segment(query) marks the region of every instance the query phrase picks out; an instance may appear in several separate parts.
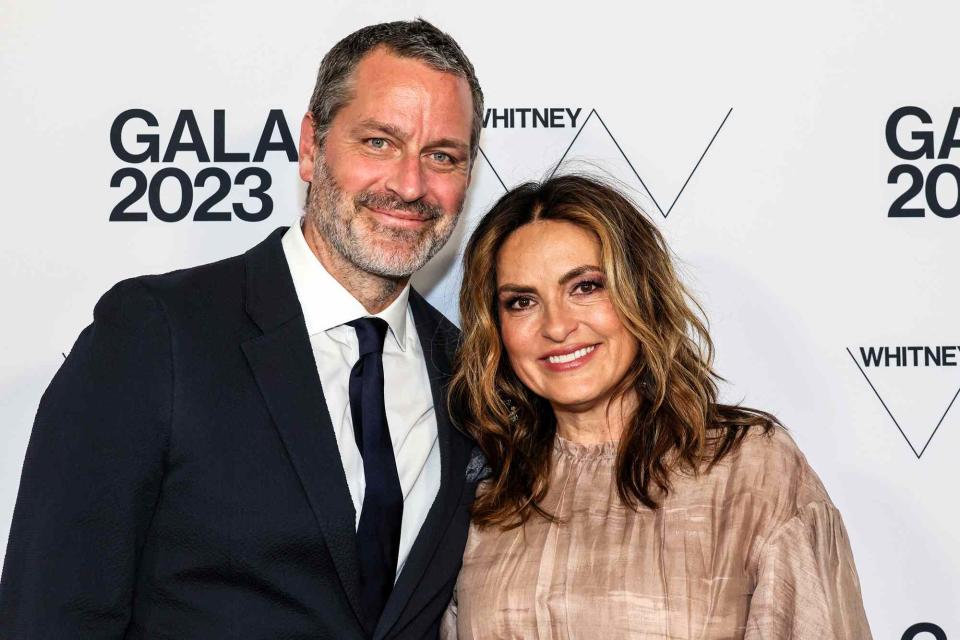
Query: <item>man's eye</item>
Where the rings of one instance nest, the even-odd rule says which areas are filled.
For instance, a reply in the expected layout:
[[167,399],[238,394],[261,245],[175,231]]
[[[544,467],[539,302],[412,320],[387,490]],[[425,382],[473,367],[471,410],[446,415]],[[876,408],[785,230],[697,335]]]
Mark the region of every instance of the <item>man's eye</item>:
[[366,141],[368,145],[375,149],[384,149],[387,145],[387,141],[382,138],[371,138]]
[[431,154],[431,158],[436,162],[446,164],[450,164],[454,162],[453,158],[449,154],[442,152],[435,152]]

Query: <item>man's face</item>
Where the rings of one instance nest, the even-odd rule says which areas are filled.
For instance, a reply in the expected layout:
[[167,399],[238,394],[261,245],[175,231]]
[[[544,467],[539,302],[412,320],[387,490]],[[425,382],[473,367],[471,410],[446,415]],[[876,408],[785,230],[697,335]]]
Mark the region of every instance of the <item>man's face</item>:
[[380,47],[365,55],[354,72],[353,99],[336,113],[322,147],[316,148],[312,118],[305,116],[300,134],[300,177],[312,183],[307,205],[307,224],[312,224],[337,252],[363,271],[386,277],[407,277],[425,264],[447,241],[458,219],[470,177],[469,147],[472,119],[472,98],[467,81],[455,75],[438,71],[417,60],[401,58]]

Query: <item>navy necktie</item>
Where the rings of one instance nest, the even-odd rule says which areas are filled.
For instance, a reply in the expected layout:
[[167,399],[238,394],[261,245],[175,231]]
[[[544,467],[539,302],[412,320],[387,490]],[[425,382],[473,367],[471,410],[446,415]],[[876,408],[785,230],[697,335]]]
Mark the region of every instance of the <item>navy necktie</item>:
[[360,357],[350,373],[349,394],[351,411],[356,441],[363,460],[365,489],[357,533],[362,604],[369,628],[375,627],[393,587],[397,566],[403,506],[403,497],[385,412],[382,352],[388,324],[380,318],[365,317],[348,323],[357,333]]

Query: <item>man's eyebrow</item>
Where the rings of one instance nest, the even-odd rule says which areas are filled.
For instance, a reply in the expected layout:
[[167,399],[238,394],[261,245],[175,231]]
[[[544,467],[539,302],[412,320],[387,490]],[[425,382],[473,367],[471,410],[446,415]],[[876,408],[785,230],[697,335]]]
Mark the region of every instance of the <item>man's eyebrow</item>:
[[582,265],[572,269],[567,272],[558,280],[558,284],[562,285],[579,276],[589,272],[598,272],[602,273],[603,271],[600,267],[593,265]]
[[462,141],[451,138],[442,138],[432,142],[428,145],[432,148],[451,148],[465,154],[469,149],[469,145]]
[[[409,138],[409,134],[398,126],[373,119],[366,119],[359,123],[354,131],[358,134],[366,133],[372,131],[380,131],[402,142]],[[452,148],[465,154],[469,149],[469,144],[463,141],[453,138],[443,138],[430,142],[429,147],[434,148]]]
[[380,131],[388,135],[401,141],[405,141],[409,137],[408,133],[395,125],[371,119],[365,119],[355,128],[355,132],[368,131]]

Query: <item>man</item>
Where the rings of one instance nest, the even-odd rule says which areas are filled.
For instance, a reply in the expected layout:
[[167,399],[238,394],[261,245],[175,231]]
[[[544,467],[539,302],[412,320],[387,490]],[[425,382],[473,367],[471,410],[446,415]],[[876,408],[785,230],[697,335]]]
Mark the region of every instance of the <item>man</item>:
[[425,21],[372,25],[346,37],[325,56],[300,138],[300,176],[311,183],[301,225],[279,230],[244,255],[192,269],[123,281],[106,294],[41,401],[24,466],[0,590],[0,638],[44,638],[418,638],[434,636],[457,579],[476,479],[466,476],[472,444],[451,426],[444,398],[457,335],[453,326],[409,287],[408,280],[448,239],[462,206],[480,133],[482,94],[470,63],[453,40]]

